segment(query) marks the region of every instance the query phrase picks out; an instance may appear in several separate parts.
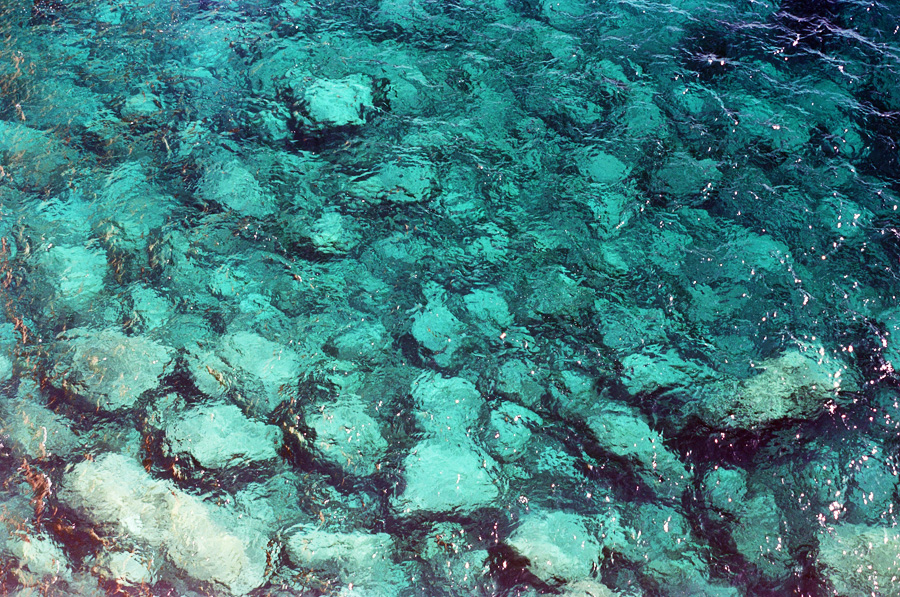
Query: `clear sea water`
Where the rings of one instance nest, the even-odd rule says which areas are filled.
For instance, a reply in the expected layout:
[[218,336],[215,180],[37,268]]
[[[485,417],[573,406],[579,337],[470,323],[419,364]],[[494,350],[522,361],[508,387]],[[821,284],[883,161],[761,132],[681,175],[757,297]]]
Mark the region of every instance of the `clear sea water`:
[[900,360],[900,4],[850,1],[326,0],[0,0],[0,593],[11,595],[900,595],[900,531],[897,527]]

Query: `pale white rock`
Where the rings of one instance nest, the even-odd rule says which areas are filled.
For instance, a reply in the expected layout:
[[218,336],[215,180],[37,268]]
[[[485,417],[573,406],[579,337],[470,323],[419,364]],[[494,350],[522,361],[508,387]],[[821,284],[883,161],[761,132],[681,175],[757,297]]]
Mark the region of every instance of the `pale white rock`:
[[71,572],[67,556],[55,540],[43,533],[24,535],[17,533],[12,533],[7,541],[6,548],[18,561],[14,571],[20,582],[27,586],[37,586],[60,579],[66,580],[71,578]]
[[39,390],[33,382],[22,380],[20,384],[17,399],[0,403],[0,433],[7,437],[13,446],[22,453],[32,459],[42,459],[54,456],[67,457],[73,454],[79,447],[79,438],[71,428],[72,422],[42,405]]
[[779,356],[758,363],[754,368],[758,373],[739,382],[726,380],[713,385],[711,395],[704,403],[700,415],[708,422],[729,427],[749,428],[787,418],[805,418],[813,415],[825,408],[829,401],[839,400],[841,391],[853,391],[858,387],[852,372],[844,362],[816,344],[788,350]]
[[897,595],[900,591],[900,529],[883,526],[869,526],[861,524],[839,524],[826,528],[820,535],[818,561],[825,577],[838,595],[868,595],[874,593],[885,595]]
[[108,453],[91,460],[86,460],[74,466],[64,477],[59,497],[64,504],[83,513],[92,523],[104,526],[115,535],[126,535],[149,552],[154,552],[195,580],[219,586],[237,595],[243,595],[264,584],[266,575],[266,539],[253,529],[240,525],[224,511],[182,491],[169,481],[160,481],[153,478],[134,460],[116,453]]
[[135,586],[154,583],[158,580],[160,563],[152,554],[148,554],[138,548],[130,551],[104,551],[94,560],[94,565],[101,576],[125,586]]

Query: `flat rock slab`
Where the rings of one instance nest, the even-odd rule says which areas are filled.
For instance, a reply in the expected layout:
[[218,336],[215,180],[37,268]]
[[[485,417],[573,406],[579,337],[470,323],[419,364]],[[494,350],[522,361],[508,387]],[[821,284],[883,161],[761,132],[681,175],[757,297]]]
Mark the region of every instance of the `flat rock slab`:
[[626,412],[622,410],[609,409],[596,416],[588,418],[586,422],[600,445],[609,452],[632,463],[637,474],[651,487],[664,494],[675,496],[679,495],[691,480],[691,474],[677,456],[666,448],[663,436],[651,427],[636,413]]
[[278,427],[250,419],[235,405],[216,404],[191,408],[166,429],[166,441],[171,454],[190,454],[203,468],[222,468],[272,460],[278,457],[277,449],[280,444],[281,433]]
[[0,405],[0,433],[15,449],[32,459],[42,459],[53,456],[69,457],[75,454],[81,443],[77,435],[71,430],[72,422],[39,403],[38,390],[32,382],[24,380],[20,384],[18,396],[15,400],[4,400]]
[[77,328],[62,334],[59,338],[62,353],[56,367],[60,377],[54,382],[66,390],[82,397],[95,407],[109,411],[132,407],[144,392],[156,388],[172,362],[173,356],[171,349],[146,338],[138,336],[127,336],[116,329],[94,330],[86,328]]
[[330,572],[347,573],[363,573],[367,570],[388,564],[394,549],[392,537],[385,533],[369,534],[361,532],[342,533],[328,532],[305,526],[288,538],[285,545],[287,555],[291,562],[297,566]]
[[500,493],[494,479],[498,467],[495,461],[464,436],[457,442],[430,440],[419,442],[404,461],[406,486],[402,494],[392,500],[394,509],[400,514],[407,515],[423,513],[467,514],[479,508],[490,506]]
[[[225,365],[233,371],[239,373],[239,383],[249,390],[255,385],[260,386],[260,394],[253,405],[264,415],[270,414],[282,401],[290,398],[293,394],[300,371],[300,360],[296,353],[285,346],[269,340],[253,332],[237,332],[224,338],[218,353]],[[208,370],[201,362],[200,374]]]
[[839,359],[817,345],[787,351],[779,356],[765,360],[755,366],[759,373],[737,383],[725,381],[716,386],[714,395],[702,406],[701,415],[709,423],[734,428],[750,428],[770,424],[780,419],[801,418],[813,416],[824,408],[830,400],[841,401],[841,392],[855,391],[858,387],[851,370]]
[[371,83],[368,78],[360,74],[354,74],[340,79],[297,77],[289,83],[296,97],[302,98],[306,108],[306,114],[313,125],[324,128],[365,124],[367,112],[375,109]]

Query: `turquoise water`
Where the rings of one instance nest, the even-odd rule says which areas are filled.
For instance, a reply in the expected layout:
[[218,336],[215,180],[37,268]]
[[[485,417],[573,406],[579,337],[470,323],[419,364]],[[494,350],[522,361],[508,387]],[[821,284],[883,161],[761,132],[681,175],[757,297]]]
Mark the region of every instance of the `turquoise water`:
[[1,0],[0,34],[0,593],[12,595],[624,595],[900,595],[900,530],[897,526],[900,335],[900,152],[900,6],[890,2],[599,2],[582,0],[106,1]]

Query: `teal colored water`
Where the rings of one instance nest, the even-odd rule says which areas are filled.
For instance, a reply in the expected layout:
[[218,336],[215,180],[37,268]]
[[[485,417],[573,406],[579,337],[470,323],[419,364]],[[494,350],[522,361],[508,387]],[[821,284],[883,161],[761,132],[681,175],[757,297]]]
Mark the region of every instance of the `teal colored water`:
[[162,1],[0,0],[0,588],[4,595],[279,595],[441,596],[900,595],[900,529],[897,525],[900,337],[900,41],[897,3],[841,1],[664,2],[561,0]]

